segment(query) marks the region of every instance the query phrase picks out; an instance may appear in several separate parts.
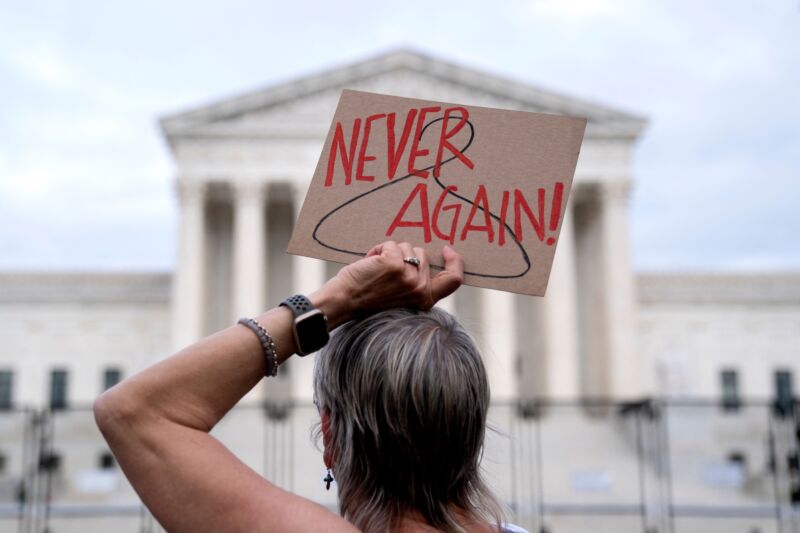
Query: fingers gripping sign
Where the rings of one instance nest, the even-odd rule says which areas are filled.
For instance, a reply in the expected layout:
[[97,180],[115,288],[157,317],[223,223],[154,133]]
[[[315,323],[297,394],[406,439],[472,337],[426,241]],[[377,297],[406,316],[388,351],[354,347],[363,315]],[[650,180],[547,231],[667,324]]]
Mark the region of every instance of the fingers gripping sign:
[[460,287],[464,280],[464,263],[461,255],[449,246],[445,245],[442,252],[444,260],[444,269],[431,279],[433,299],[437,301],[448,296]]
[[[331,282],[336,284],[344,291],[354,309],[365,311],[377,311],[394,307],[405,307],[429,309],[440,299],[454,292],[463,282],[463,262],[460,255],[447,245],[444,249],[445,268],[432,277],[428,255],[422,247],[414,247],[409,243],[397,243],[393,241],[387,241],[371,248],[364,258],[345,267]],[[419,265],[405,260],[412,257],[419,259]]]

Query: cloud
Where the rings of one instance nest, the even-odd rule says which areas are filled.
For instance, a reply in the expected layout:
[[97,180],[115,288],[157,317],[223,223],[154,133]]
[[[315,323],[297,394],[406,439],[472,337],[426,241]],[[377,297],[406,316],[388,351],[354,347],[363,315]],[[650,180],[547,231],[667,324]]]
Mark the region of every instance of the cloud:
[[8,65],[20,76],[36,83],[46,86],[52,90],[73,90],[76,86],[76,82],[79,78],[72,66],[55,48],[43,43],[39,43],[31,47],[17,47],[9,48],[5,56]]
[[528,12],[532,16],[571,22],[578,21],[597,20],[598,17],[606,17],[618,15],[623,9],[621,3],[609,0],[529,0],[526,5]]

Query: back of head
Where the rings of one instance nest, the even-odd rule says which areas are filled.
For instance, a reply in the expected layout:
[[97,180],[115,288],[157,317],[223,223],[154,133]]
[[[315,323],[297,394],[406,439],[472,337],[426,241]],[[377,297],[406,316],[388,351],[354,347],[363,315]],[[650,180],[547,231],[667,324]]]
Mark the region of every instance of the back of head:
[[488,381],[479,351],[462,326],[448,313],[435,308],[429,311],[398,309],[383,312],[342,326],[318,356],[314,380],[315,393],[319,407],[329,413],[330,421],[326,452],[333,458],[342,515],[364,531],[385,531],[396,525],[403,516],[413,512],[435,527],[450,531],[460,530],[455,512],[492,523],[499,523],[500,508],[481,478],[479,464],[482,450],[489,399]]

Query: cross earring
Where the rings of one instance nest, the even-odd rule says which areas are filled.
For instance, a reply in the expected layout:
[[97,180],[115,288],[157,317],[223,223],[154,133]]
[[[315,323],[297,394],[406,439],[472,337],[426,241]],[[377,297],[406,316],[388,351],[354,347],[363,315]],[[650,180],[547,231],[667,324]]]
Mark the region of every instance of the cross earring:
[[323,482],[325,482],[326,488],[326,490],[330,490],[330,486],[334,479],[333,477],[330,469],[328,469],[327,472],[326,476],[323,478]]

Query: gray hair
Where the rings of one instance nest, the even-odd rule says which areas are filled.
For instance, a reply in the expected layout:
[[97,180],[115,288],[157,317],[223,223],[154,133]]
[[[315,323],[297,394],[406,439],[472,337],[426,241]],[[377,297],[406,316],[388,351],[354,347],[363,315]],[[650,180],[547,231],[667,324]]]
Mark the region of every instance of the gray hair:
[[442,530],[461,532],[458,516],[500,525],[503,514],[500,505],[481,477],[480,467],[490,395],[487,375],[478,349],[464,328],[447,312],[434,308],[429,311],[394,309],[345,324],[332,337],[330,342],[317,356],[314,377],[315,398],[319,408],[330,413],[328,452],[334,459],[333,472],[337,482],[341,515],[363,531],[386,531],[397,526],[407,513],[418,513],[428,523]]

